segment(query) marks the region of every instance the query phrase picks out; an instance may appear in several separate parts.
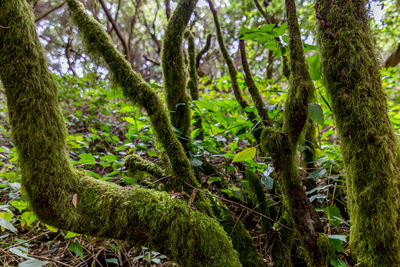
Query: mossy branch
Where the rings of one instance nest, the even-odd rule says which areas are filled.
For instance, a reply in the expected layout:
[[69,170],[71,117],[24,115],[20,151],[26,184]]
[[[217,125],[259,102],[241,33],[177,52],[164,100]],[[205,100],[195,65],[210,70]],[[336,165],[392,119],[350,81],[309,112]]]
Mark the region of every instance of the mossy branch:
[[133,71],[130,65],[119,52],[115,49],[111,40],[100,24],[95,20],[87,15],[82,4],[76,0],[66,0],[74,21],[85,40],[90,52],[103,58],[107,64],[115,82],[122,87],[124,96],[136,104],[145,109],[155,130],[158,139],[163,146],[170,160],[173,170],[176,175],[173,181],[175,185],[183,185],[183,180],[197,185],[197,182],[192,170],[188,159],[181,144],[172,129],[172,126],[166,111],[164,105],[155,92],[141,77],[141,76]]
[[[196,56],[194,40],[193,34],[189,31],[188,30],[185,34],[186,37],[188,42],[189,70],[189,78],[187,83],[187,87],[189,90],[192,100],[199,100],[199,96],[198,79],[196,64]],[[202,116],[198,114],[198,115],[194,117],[195,122],[194,125],[194,129],[200,129],[200,132],[197,134],[196,139],[200,140],[204,139],[204,132],[202,126]]]
[[138,170],[139,171],[143,171],[154,176],[156,178],[160,178],[165,177],[167,176],[164,170],[158,165],[154,163],[150,162],[135,154],[131,154],[125,158],[125,166],[129,171],[134,172]]
[[290,79],[289,77],[290,88],[285,106],[284,129],[293,144],[296,144],[299,136],[307,120],[308,114],[308,104],[310,99],[314,92],[314,88],[309,71],[308,65],[305,60],[304,53],[296,11],[296,7],[293,0],[285,0],[286,5],[289,37],[289,49],[290,59],[289,63],[290,69]]
[[[38,217],[44,222],[59,228],[101,237],[122,239],[132,241],[137,245],[145,245],[168,255],[171,260],[175,260],[183,266],[241,266],[237,254],[233,249],[230,240],[218,222],[199,212],[191,210],[185,202],[171,198],[168,194],[140,188],[124,188],[114,184],[96,180],[73,168],[69,160],[66,145],[67,129],[58,103],[57,88],[56,84],[47,68],[47,63],[37,35],[31,8],[25,0],[5,0],[0,2],[0,24],[8,28],[0,28],[0,77],[6,93],[13,139],[17,148],[22,175],[22,184],[29,198],[32,207]],[[76,1],[68,1],[74,8],[82,9]],[[135,96],[135,100],[140,100],[142,96]],[[95,34],[103,33],[95,30]]]
[[208,34],[207,37],[205,46],[200,50],[196,56],[196,69],[198,69],[200,65],[200,62],[203,56],[207,53],[211,46],[212,34]]
[[262,138],[262,147],[269,153],[273,160],[274,165],[280,176],[280,185],[285,205],[295,221],[298,230],[301,236],[301,241],[304,248],[307,262],[311,266],[325,266],[327,261],[327,253],[320,250],[318,243],[320,234],[323,230],[322,224],[318,215],[315,209],[310,202],[306,194],[299,176],[297,163],[295,157],[297,143],[300,135],[307,120],[308,114],[308,102],[313,93],[314,89],[312,81],[305,60],[294,0],[285,0],[289,34],[290,68],[289,91],[285,106],[283,129],[276,129],[268,127],[264,130]]
[[[242,95],[240,89],[237,79],[237,70],[234,64],[232,59],[229,54],[224,42],[222,33],[218,18],[217,12],[212,1],[213,0],[207,0],[208,3],[213,16],[214,21],[216,29],[217,38],[221,52],[225,61],[227,65],[229,74],[231,79],[231,84],[234,95],[241,108],[244,109],[249,106],[249,105]],[[246,112],[247,116],[251,122],[255,125],[259,124],[258,123],[256,116],[253,112]],[[253,131],[255,138],[259,143],[260,139],[261,129],[257,128],[254,132]]]
[[272,123],[267,111],[265,108],[265,104],[255,83],[251,74],[251,72],[248,63],[245,50],[245,45],[244,40],[239,40],[239,47],[241,55],[242,64],[244,73],[245,73],[245,81],[258,113],[262,119],[264,125],[267,126],[272,126]]
[[162,60],[161,64],[163,73],[164,85],[166,93],[166,100],[170,115],[172,124],[181,134],[181,142],[186,143],[184,135],[190,135],[190,119],[191,113],[188,100],[189,98],[186,92],[186,85],[185,64],[182,46],[183,36],[188,23],[196,4],[197,0],[180,0],[178,5],[169,21],[163,40],[162,56]]
[[315,4],[318,27],[318,42],[320,49],[323,75],[328,94],[331,100],[333,112],[340,137],[346,172],[347,202],[351,222],[350,235],[350,247],[364,266],[400,266],[399,197],[399,181],[400,177],[398,141],[387,113],[387,105],[385,93],[382,87],[379,66],[369,25],[368,12],[365,5],[366,1],[356,0],[336,0],[332,1],[320,0]]

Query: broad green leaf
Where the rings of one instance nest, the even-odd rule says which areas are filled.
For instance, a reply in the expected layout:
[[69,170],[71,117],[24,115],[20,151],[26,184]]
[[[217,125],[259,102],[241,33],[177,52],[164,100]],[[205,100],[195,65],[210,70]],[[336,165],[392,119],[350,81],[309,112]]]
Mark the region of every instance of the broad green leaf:
[[79,163],[84,164],[94,164],[96,163],[96,159],[94,157],[91,153],[83,153],[79,155],[80,161],[79,159]]
[[32,258],[20,263],[18,266],[19,267],[39,267],[43,266],[47,264],[49,264],[50,263],[46,261],[42,261],[35,259]]
[[12,232],[16,233],[17,231],[17,229],[7,220],[1,217],[0,218],[0,227],[4,228]]
[[338,252],[343,252],[343,253],[345,252],[341,241],[337,239],[330,239],[330,242],[335,250]]
[[310,179],[314,179],[322,177],[327,173],[327,170],[325,169],[318,169],[320,170],[316,170],[308,174],[307,178]]
[[327,236],[331,239],[341,240],[339,241],[347,242],[347,240],[346,235],[329,235]]
[[339,208],[335,206],[329,206],[324,208],[325,213],[330,223],[335,226],[339,228],[340,228],[339,220],[336,218],[341,218],[341,216]]
[[274,185],[274,179],[271,177],[267,175],[263,175],[261,179],[262,184],[267,188],[267,189],[272,190]]
[[126,121],[131,124],[135,125],[136,124],[135,120],[129,117],[123,117],[122,119]]
[[194,158],[190,158],[190,162],[192,167],[198,167],[202,166],[203,162],[201,160]]
[[277,28],[272,29],[280,36],[284,34],[285,34],[287,26],[287,23],[284,23],[282,24]]
[[21,212],[27,208],[28,204],[28,203],[22,200],[20,201],[15,200],[10,203],[12,205]]
[[28,225],[26,226],[31,227],[33,222],[35,222],[37,218],[34,212],[23,212],[21,215],[21,226],[23,226]]
[[312,103],[308,104],[308,111],[310,118],[310,119],[314,121],[322,126],[324,125],[324,120],[323,111],[319,104],[315,103]]
[[249,147],[251,148],[246,148],[242,151],[236,154],[233,159],[232,162],[232,163],[242,161],[247,161],[251,160],[255,157],[256,153],[256,148],[254,147]]
[[45,224],[45,227],[52,232],[58,232],[58,229],[49,225]]
[[264,25],[259,28],[260,31],[264,32],[268,32],[272,31],[275,25],[276,24],[266,24],[268,25]]
[[308,57],[307,60],[309,64],[310,69],[310,73],[312,80],[316,81],[321,79],[321,72],[320,57],[318,54],[314,54],[314,55]]
[[210,184],[214,182],[220,182],[221,180],[221,178],[219,177],[213,177],[213,176],[209,178],[209,180]]
[[100,157],[100,159],[109,163],[115,162],[114,161],[118,158],[114,155],[107,155]]
[[74,252],[76,256],[80,258],[82,261],[84,258],[84,252],[82,247],[79,243],[75,242],[73,243],[69,246],[70,251]]
[[82,235],[77,233],[75,233],[70,231],[69,230],[65,236],[65,238],[68,238],[66,239],[71,238]]

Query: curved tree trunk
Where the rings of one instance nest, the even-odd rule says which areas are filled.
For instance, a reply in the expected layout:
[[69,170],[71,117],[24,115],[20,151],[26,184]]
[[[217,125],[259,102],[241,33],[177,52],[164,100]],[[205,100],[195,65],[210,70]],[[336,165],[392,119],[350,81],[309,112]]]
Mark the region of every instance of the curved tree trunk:
[[47,68],[47,64],[36,32],[31,9],[25,0],[2,0],[0,4],[0,45],[0,77],[5,88],[13,139],[16,145],[19,156],[19,161],[23,176],[22,182],[34,211],[41,220],[56,227],[95,236],[115,238],[133,241],[138,245],[146,245],[158,250],[184,266],[240,266],[237,254],[222,227],[214,220],[199,212],[191,210],[184,202],[170,198],[168,194],[139,188],[125,188],[91,178],[71,166],[66,148],[67,130],[58,104],[56,84]]
[[400,266],[399,205],[399,180],[400,176],[398,146],[397,140],[387,114],[387,107],[385,94],[382,88],[379,70],[379,63],[376,57],[369,27],[369,22],[364,0],[318,0],[316,4],[316,15],[319,23],[318,34],[324,77],[328,93],[331,99],[333,111],[341,140],[341,146],[346,168],[347,200],[351,222],[350,239],[351,250],[356,253],[363,266]]

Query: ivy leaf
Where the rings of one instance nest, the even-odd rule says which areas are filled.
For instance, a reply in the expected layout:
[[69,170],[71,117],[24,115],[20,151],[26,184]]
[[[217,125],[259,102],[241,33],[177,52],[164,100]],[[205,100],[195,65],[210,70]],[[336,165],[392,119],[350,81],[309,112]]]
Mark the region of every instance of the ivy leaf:
[[323,111],[319,104],[315,103],[309,103],[308,106],[308,111],[310,118],[310,119],[314,121],[322,126],[324,125],[324,122]]
[[256,148],[254,147],[249,147],[251,148],[246,148],[242,151],[236,154],[233,159],[232,162],[232,163],[242,161],[247,161],[251,160],[255,157],[256,153]]

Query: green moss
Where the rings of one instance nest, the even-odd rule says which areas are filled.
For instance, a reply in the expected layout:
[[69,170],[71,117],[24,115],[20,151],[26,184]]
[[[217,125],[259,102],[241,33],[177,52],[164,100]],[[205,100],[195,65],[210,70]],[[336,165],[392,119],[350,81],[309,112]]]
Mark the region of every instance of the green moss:
[[113,76],[115,83],[121,86],[125,97],[146,110],[147,113],[155,130],[158,140],[163,146],[169,158],[173,170],[176,176],[168,180],[177,189],[182,187],[186,181],[193,185],[198,186],[198,184],[191,168],[190,163],[181,144],[176,137],[172,129],[172,126],[164,105],[155,92],[140,76],[132,70],[130,65],[124,58],[115,48],[110,38],[97,21],[86,14],[83,5],[75,0],[68,0],[67,4],[71,12],[73,20],[78,27],[92,53],[104,59],[108,66]]
[[[187,87],[189,90],[192,100],[199,100],[199,95],[198,80],[196,64],[196,57],[194,39],[193,35],[189,30],[185,33],[188,43],[189,68],[189,78],[187,83]],[[200,129],[199,133],[197,134],[196,139],[201,140],[205,139],[204,138],[204,132],[202,128],[202,116],[199,114],[194,117],[195,122],[194,127],[194,129]]]
[[125,158],[125,166],[130,172],[141,171],[147,172],[157,178],[159,178],[167,176],[164,170],[158,165],[154,163],[150,162],[135,154],[131,154]]
[[303,187],[298,171],[297,163],[295,158],[297,142],[307,120],[308,110],[308,102],[314,91],[313,83],[311,79],[305,59],[300,33],[294,0],[285,0],[286,7],[289,36],[290,71],[289,88],[288,96],[285,104],[284,121],[282,129],[267,127],[263,131],[261,139],[261,146],[264,152],[269,154],[272,158],[275,169],[279,174],[279,184],[282,194],[284,206],[288,209],[288,214],[292,216],[300,236],[301,243],[306,256],[307,263],[311,266],[323,266],[324,257],[318,247],[318,241],[319,233],[323,231],[322,223],[315,209],[310,202]]
[[391,124],[387,115],[386,97],[381,85],[379,69],[380,64],[377,59],[369,27],[369,21],[364,1],[337,1],[317,1],[316,10],[318,22],[318,41],[320,48],[324,79],[328,93],[332,102],[332,106],[341,142],[341,147],[345,162],[347,194],[347,202],[351,222],[350,237],[350,246],[364,266],[400,266],[399,221],[399,184],[398,143]]
[[[59,228],[101,237],[108,237],[133,241],[137,245],[146,245],[165,254],[183,266],[241,266],[236,252],[232,247],[231,242],[218,222],[199,212],[191,210],[185,202],[170,198],[168,194],[140,188],[126,188],[93,179],[78,171],[71,166],[66,148],[67,129],[58,103],[56,84],[47,68],[47,64],[37,35],[31,8],[26,0],[5,0],[0,2],[0,25],[5,26],[0,29],[0,77],[5,89],[13,138],[19,155],[19,162],[23,176],[22,183],[37,216],[44,222]],[[67,1],[71,6],[79,7],[75,1]],[[134,99],[140,102],[143,96],[135,95]],[[131,73],[131,79],[138,79]]]
[[225,217],[220,222],[224,229],[230,236],[234,247],[239,253],[239,259],[243,266],[250,267],[260,267],[266,265],[262,259],[257,253],[253,244],[252,238],[248,232],[245,228],[242,222],[233,220],[230,214],[226,213]]
[[186,136],[190,135],[190,107],[188,101],[188,96],[186,92],[186,80],[185,67],[182,44],[184,32],[196,4],[197,0],[180,0],[178,5],[169,21],[163,40],[162,59],[162,66],[164,83],[164,87],[166,91],[166,100],[172,123],[175,128],[180,131],[181,137],[181,142],[186,143]]
[[201,58],[207,53],[211,46],[212,35],[208,33],[206,41],[206,45],[200,50],[196,56],[196,69],[198,69],[200,64]]

